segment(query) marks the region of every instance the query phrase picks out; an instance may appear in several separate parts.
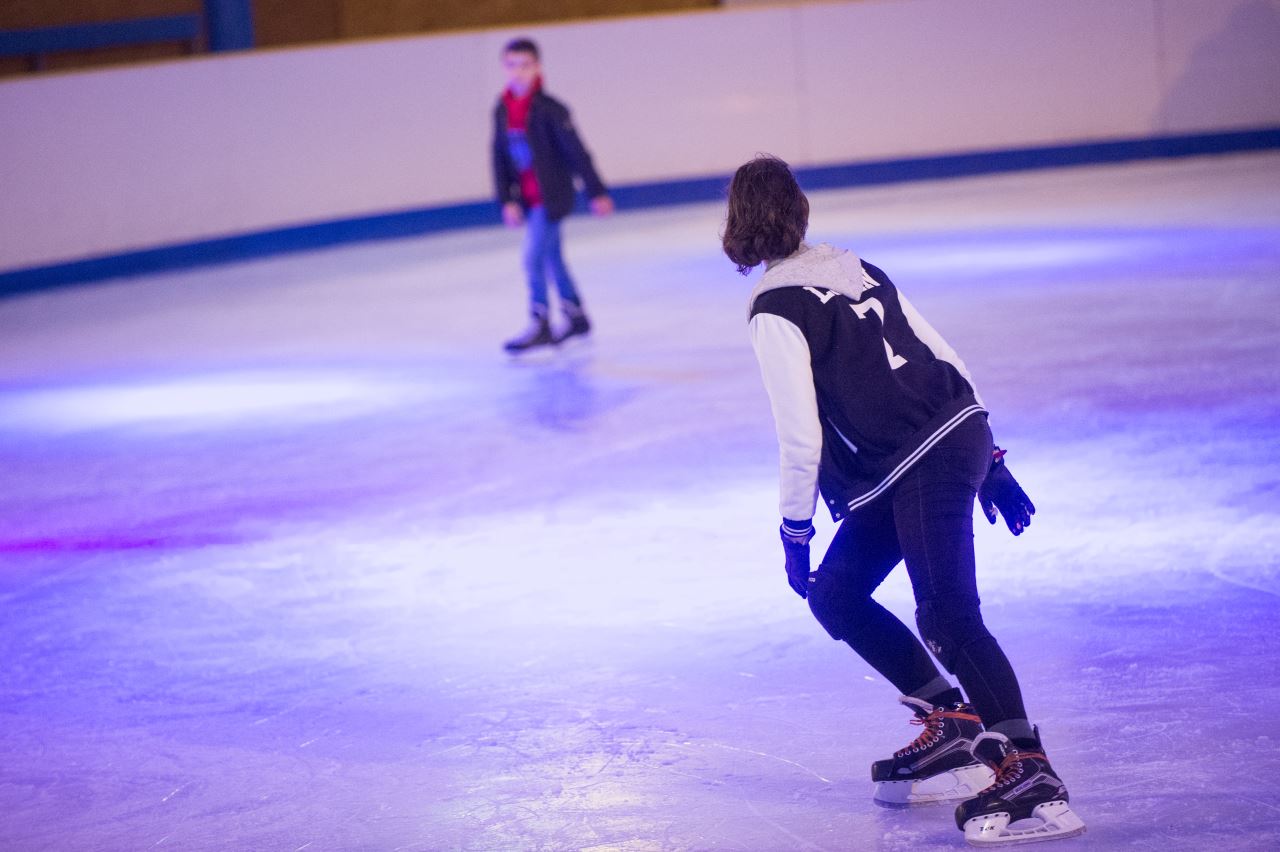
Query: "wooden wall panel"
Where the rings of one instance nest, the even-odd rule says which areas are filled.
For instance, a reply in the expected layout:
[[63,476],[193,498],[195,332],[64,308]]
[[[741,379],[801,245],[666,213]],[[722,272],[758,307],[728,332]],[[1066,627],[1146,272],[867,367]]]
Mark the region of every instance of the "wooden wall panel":
[[[321,41],[344,37],[380,36],[436,30],[481,27],[711,8],[720,5],[719,0],[544,0],[536,4],[521,0],[336,0],[253,0],[255,25],[262,45]],[[0,29],[21,29],[199,12],[203,5],[201,0],[32,0],[0,0]]]
[[[198,13],[203,9],[202,0],[67,0],[60,2],[45,0],[0,0],[0,30],[14,30],[96,23],[128,19]],[[155,44],[59,53],[47,56],[46,70],[62,70],[93,66],[124,64],[159,59],[180,57],[186,54],[183,46],[176,44]],[[0,58],[0,77],[28,73],[28,63],[24,58]]]
[[45,0],[0,0],[0,29],[25,29],[100,22],[134,18],[196,13],[202,10],[202,0],[64,0],[60,2]]
[[337,40],[342,37],[341,23],[344,0],[260,0],[254,0],[253,5],[256,43],[260,46],[274,46],[313,43]]
[[343,37],[354,38],[457,29],[482,28],[639,14],[715,8],[719,0],[544,0],[536,4],[521,0],[463,0],[459,2],[437,2],[433,0],[342,0],[341,30]]

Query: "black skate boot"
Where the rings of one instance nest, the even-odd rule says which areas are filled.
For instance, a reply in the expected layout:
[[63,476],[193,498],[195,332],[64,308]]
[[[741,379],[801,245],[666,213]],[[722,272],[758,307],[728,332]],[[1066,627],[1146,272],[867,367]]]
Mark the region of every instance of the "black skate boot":
[[565,301],[563,306],[566,322],[565,326],[554,333],[554,343],[558,345],[564,343],[572,338],[585,336],[590,332],[591,326],[581,305],[577,303]]
[[988,732],[978,735],[973,748],[974,755],[996,772],[995,782],[972,799],[961,803],[956,810],[956,823],[972,846],[990,846],[1051,840],[1075,836],[1085,832],[1085,824],[1070,808],[1067,790],[1045,757],[1036,729],[1034,748],[1020,748],[1000,733]]
[[545,307],[535,307],[531,312],[531,321],[529,326],[519,335],[504,343],[504,350],[510,354],[518,354],[538,347],[550,345],[556,342],[550,328]]
[[912,724],[922,725],[924,729],[916,740],[894,754],[893,758],[877,761],[872,766],[872,779],[875,783],[874,802],[885,807],[900,807],[967,798],[991,783],[993,776],[988,768],[973,757],[971,751],[974,740],[983,730],[981,720],[970,705],[963,703],[934,706],[920,699],[904,696],[898,700],[917,714]]

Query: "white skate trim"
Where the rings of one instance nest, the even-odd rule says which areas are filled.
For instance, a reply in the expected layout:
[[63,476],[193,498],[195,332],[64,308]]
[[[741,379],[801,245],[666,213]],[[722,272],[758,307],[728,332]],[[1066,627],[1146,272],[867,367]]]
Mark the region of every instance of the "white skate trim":
[[972,817],[964,824],[965,840],[972,846],[987,847],[1062,839],[1079,835],[1085,832],[1086,826],[1065,801],[1057,800],[1040,804],[1034,808],[1030,817],[1011,824],[1009,812],[1000,812]]
[[942,772],[925,779],[876,782],[873,801],[881,806],[898,808],[971,798],[993,783],[994,775],[986,765],[974,764]]

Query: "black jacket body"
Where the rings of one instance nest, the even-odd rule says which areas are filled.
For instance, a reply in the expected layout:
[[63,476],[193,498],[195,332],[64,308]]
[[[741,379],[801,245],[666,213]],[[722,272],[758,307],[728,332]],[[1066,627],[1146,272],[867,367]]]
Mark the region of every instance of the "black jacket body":
[[[533,94],[525,133],[532,153],[533,166],[548,219],[557,221],[567,216],[573,209],[576,197],[574,176],[580,176],[588,199],[608,193],[595,169],[591,158],[573,126],[568,108],[555,98],[538,91]],[[495,108],[492,156],[496,199],[500,205],[513,201],[526,207],[520,188],[519,173],[509,152],[507,108],[500,98]]]

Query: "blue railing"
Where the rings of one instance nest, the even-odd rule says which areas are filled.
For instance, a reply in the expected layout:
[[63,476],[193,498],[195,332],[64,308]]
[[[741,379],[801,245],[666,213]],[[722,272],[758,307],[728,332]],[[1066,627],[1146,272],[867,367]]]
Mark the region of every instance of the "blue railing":
[[41,70],[45,67],[47,55],[54,53],[148,44],[177,42],[183,44],[189,53],[195,51],[203,34],[203,17],[198,14],[189,14],[21,30],[0,31],[0,57],[26,57],[32,70]]

